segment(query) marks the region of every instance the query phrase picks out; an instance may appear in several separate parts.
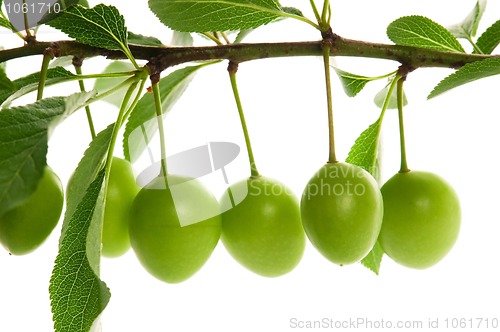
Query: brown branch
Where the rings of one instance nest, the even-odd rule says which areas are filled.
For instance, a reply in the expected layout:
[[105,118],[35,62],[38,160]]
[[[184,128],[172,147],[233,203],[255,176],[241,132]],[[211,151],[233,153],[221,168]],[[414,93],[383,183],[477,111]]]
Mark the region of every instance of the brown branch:
[[[172,66],[193,61],[210,60],[230,60],[236,63],[260,59],[281,57],[312,56],[322,56],[322,41],[308,41],[305,42],[237,44],[203,47],[158,47],[134,45],[129,46],[134,57],[138,60],[145,60],[152,62],[162,70]],[[331,56],[342,56],[372,58],[396,61],[410,68],[433,67],[458,68],[466,64],[492,57],[500,57],[499,55],[483,55],[448,52],[423,48],[375,43],[346,39],[334,34],[326,37],[332,46]],[[111,59],[124,59],[125,55],[120,51],[93,47],[73,41],[43,42],[36,41],[22,47],[0,51],[0,63],[12,59],[36,55],[41,55],[46,48],[50,47],[56,51],[56,56],[75,56],[82,58],[101,56]]]

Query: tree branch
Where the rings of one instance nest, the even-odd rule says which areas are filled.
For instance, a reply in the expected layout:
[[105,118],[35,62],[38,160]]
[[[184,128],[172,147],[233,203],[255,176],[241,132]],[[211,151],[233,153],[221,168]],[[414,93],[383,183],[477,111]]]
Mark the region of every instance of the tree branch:
[[[236,63],[260,59],[282,57],[311,56],[322,56],[322,41],[308,41],[305,42],[237,44],[203,47],[158,47],[130,45],[130,50],[136,59],[152,62],[161,70],[180,64],[194,61],[209,60],[230,60]],[[375,43],[346,39],[334,34],[326,37],[332,45],[331,56],[342,56],[372,58],[397,61],[409,68],[432,67],[458,68],[469,63],[493,57],[500,57],[500,55],[487,55],[447,52],[423,48]],[[56,56],[75,56],[82,58],[101,56],[111,59],[126,59],[125,55],[121,51],[111,50],[93,47],[73,41],[43,42],[36,41],[22,47],[0,51],[0,63],[13,59],[42,54],[47,47],[54,49]]]

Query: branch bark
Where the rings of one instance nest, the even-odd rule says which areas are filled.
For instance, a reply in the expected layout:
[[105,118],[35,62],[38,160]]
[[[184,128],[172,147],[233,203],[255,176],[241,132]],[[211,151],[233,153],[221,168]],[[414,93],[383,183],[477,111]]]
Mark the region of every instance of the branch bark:
[[[229,60],[237,63],[266,58],[308,56],[322,56],[322,41],[314,41],[278,43],[268,43],[238,44],[203,47],[157,47],[134,45],[129,46],[132,53],[137,60],[145,60],[152,62],[162,70],[180,64],[194,61],[209,60]],[[493,57],[500,57],[500,55],[487,55],[447,52],[423,48],[375,43],[348,39],[333,34],[327,37],[331,46],[331,55],[382,59],[395,61],[409,68],[416,69],[422,67],[434,67],[457,68],[469,63]],[[101,56],[111,59],[125,59],[125,55],[121,51],[111,50],[93,47],[73,41],[67,41],[49,42],[35,41],[22,47],[0,51],[0,63],[13,59],[42,54],[47,47],[54,49],[56,56],[75,56],[82,58]]]

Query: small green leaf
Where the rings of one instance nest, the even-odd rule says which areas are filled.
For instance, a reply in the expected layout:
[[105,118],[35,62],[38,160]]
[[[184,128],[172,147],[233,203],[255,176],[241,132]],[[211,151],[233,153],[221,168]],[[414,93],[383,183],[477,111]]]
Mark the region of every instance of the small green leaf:
[[456,24],[447,28],[455,37],[460,38],[470,39],[472,37],[476,35],[479,23],[486,8],[486,0],[478,0],[474,8],[473,9],[462,22]]
[[246,29],[248,30],[243,30],[239,31],[233,43],[236,44],[241,43],[248,35],[254,31],[254,29]]
[[303,12],[298,9],[294,7],[281,7],[281,10],[286,13],[293,15],[300,16],[300,17],[304,17]]
[[[96,261],[91,261],[88,255],[87,239],[94,237],[100,238],[100,234],[93,234],[101,229],[98,224],[102,223],[103,211],[103,185],[105,174],[103,169],[88,188],[72,217],[60,246],[51,277],[49,289],[55,332],[86,332],[90,331],[96,320],[108,304],[111,295],[107,286],[99,277],[99,266],[95,266]],[[100,241],[92,244],[100,248]]]
[[174,31],[171,39],[170,44],[176,46],[193,46],[194,42],[193,38],[191,33],[185,32]]
[[[108,90],[117,86],[121,83],[127,80],[130,77],[118,77],[114,78],[100,78],[96,79],[95,83],[94,88],[98,93],[102,93]],[[133,65],[128,62],[118,61],[113,61],[104,69],[103,73],[113,73],[133,71],[135,69]],[[119,90],[113,94],[108,96],[102,100],[107,102],[117,107],[121,106],[122,102],[128,88],[129,87],[123,87],[123,89]]]
[[[374,102],[377,107],[382,108],[383,108],[384,103],[386,98],[389,91],[391,82],[388,83],[382,90],[378,92],[374,99]],[[390,109],[397,109],[397,93],[396,89],[394,89],[390,98],[387,108]],[[403,90],[403,106],[406,106],[408,103],[407,96],[406,98],[406,94]]]
[[269,23],[275,20],[284,14],[277,2],[273,0],[171,0],[167,1],[163,0],[149,0],[148,2],[151,10],[160,20],[165,25],[174,30],[188,32],[197,32],[242,30],[255,28]]
[[49,65],[49,68],[54,68],[58,67],[65,68],[73,65],[73,60],[74,58],[75,57],[67,55],[69,56],[64,56],[58,57],[52,60]]
[[379,119],[369,126],[366,130],[362,132],[355,142],[350,151],[346,160],[347,163],[350,163],[361,167],[370,173],[373,173],[377,157],[378,145],[382,120],[380,117]]
[[[483,54],[490,54],[497,48],[500,43],[500,19],[491,26],[478,38],[476,42],[476,46],[481,50]],[[474,51],[473,53],[478,53]]]
[[[378,160],[378,149],[381,127],[384,113],[382,113],[377,121],[376,121],[364,131],[363,131],[355,142],[348,155],[346,162],[357,165],[357,166],[361,167],[376,177],[379,170],[377,166]],[[384,253],[380,245],[377,241],[371,251],[361,262],[364,266],[368,268],[378,275],[382,258]]]
[[[156,112],[153,94],[147,93],[140,100],[132,112],[126,125],[123,142],[124,154],[127,159],[133,162],[137,159],[146,148],[148,141],[157,130]],[[160,80],[159,87],[162,100],[162,106],[163,114],[166,115],[171,109],[187,88],[195,73],[201,68],[208,64],[186,67],[173,72]]]
[[128,33],[128,43],[133,44],[147,46],[164,46],[164,45],[160,40],[155,37],[146,36],[129,32]]
[[44,99],[33,104],[9,109],[5,109],[0,112],[0,214],[24,202],[34,190],[46,164],[46,156],[48,148],[48,139],[53,128],[61,121],[85,104],[90,98],[94,97],[95,93],[79,93],[65,98],[61,97]]
[[459,86],[484,78],[500,74],[500,58],[491,58],[467,64],[462,67],[455,72],[444,79],[432,90],[428,97],[430,99]]
[[[0,96],[2,93],[2,91],[11,91],[15,89],[14,84],[7,76],[3,67],[1,65],[0,67]],[[0,103],[1,105],[1,101]]]
[[365,87],[367,83],[371,81],[376,80],[387,77],[387,75],[382,76],[378,77],[368,77],[350,73],[337,68],[334,68],[342,83],[345,93],[350,97],[354,97]]
[[366,257],[362,259],[361,264],[369,269],[377,275],[379,275],[380,266],[383,258],[384,252],[381,245],[380,244],[378,240],[370,252]]
[[78,5],[69,8],[63,14],[48,22],[49,25],[64,32],[70,37],[75,39],[79,42],[92,46],[115,50],[122,50],[128,55],[130,51],[127,44],[127,30],[123,16],[119,12],[116,7],[100,4],[90,9]]
[[13,30],[13,28],[10,22],[10,21],[3,17],[0,17],[0,27],[2,27],[6,28],[10,30]]
[[387,27],[387,35],[395,44],[408,46],[421,47],[444,51],[455,52],[464,52],[464,50],[456,38],[444,27],[426,17],[420,16],[405,16],[394,21]]
[[348,73],[336,68],[336,71],[342,83],[345,92],[349,97],[353,97],[357,95],[366,85],[370,80],[369,78],[353,74]]
[[[40,77],[40,73],[37,72],[18,79],[13,81],[13,89],[3,89],[0,86],[0,107],[3,103],[8,104],[14,100],[25,95],[30,92],[37,90]],[[76,77],[75,75],[61,67],[55,67],[57,68],[52,68],[47,71],[47,77],[46,86],[48,86],[59,83],[69,78]]]

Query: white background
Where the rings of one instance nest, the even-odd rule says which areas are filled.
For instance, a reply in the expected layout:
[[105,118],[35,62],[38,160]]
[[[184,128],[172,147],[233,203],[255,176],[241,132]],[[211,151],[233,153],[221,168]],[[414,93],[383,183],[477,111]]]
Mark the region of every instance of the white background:
[[[437,82],[452,71],[445,69],[420,69],[408,76],[406,91],[410,104],[406,108],[407,143],[409,168],[435,172],[446,178],[454,186],[460,197],[463,211],[461,234],[453,250],[441,263],[427,270],[414,270],[397,265],[385,256],[379,277],[359,264],[343,267],[336,266],[324,259],[309,243],[300,266],[286,276],[270,280],[256,275],[235,263],[220,244],[202,270],[186,282],[175,285],[165,284],[151,277],[140,265],[131,251],[119,259],[102,259],[102,278],[112,290],[111,301],[102,318],[103,331],[277,331],[294,331],[291,320],[311,321],[325,318],[339,321],[362,318],[378,323],[385,321],[422,321],[426,331],[429,319],[439,319],[439,328],[446,328],[445,319],[461,318],[470,319],[500,319],[500,276],[498,261],[500,225],[499,120],[500,107],[498,77],[470,84],[427,102],[426,96]],[[327,160],[327,130],[324,83],[321,60],[316,57],[257,61],[241,65],[239,74],[240,88],[257,163],[262,174],[285,182],[299,197],[310,176]],[[226,71],[226,63],[208,68],[199,73],[182,99],[167,118],[168,148],[170,154],[213,141],[232,141],[244,146]],[[31,255],[20,257],[10,256],[0,249],[0,332],[52,331],[48,286],[60,231],[60,224],[44,245]],[[333,30],[344,37],[379,42],[389,42],[385,34],[386,25],[401,16],[419,13],[447,26],[460,21],[473,8],[475,1],[388,0],[372,1],[333,1]],[[371,83],[356,99],[346,97],[337,79],[333,83],[338,157],[343,161],[358,134],[375,120],[379,112],[371,100],[386,82]],[[65,184],[90,140],[84,113],[80,111],[59,127],[50,141],[49,162]],[[171,34],[147,9],[146,1],[106,1],[117,6],[125,17],[130,31],[158,36],[167,44]],[[318,33],[305,24],[288,20],[260,28],[248,38],[248,42],[318,40]],[[399,168],[399,148],[396,113],[390,110],[386,117],[383,130],[383,179],[389,178]],[[337,63],[342,69],[365,75],[379,75],[397,69],[397,63],[388,61],[338,58]],[[39,70],[41,57],[9,62],[8,73],[14,78]],[[92,106],[98,129],[102,129],[116,117],[116,109],[103,102]],[[480,32],[500,18],[500,2],[495,0],[490,2],[480,27]],[[13,35],[1,32],[0,42],[5,47],[21,46],[20,41]],[[106,64],[101,60],[91,60],[84,67],[85,73],[96,72]],[[44,27],[37,36],[41,40],[56,40],[62,36]],[[244,165],[228,174],[232,182],[249,175]],[[311,18],[307,0],[298,4],[290,1],[283,4],[299,7]],[[49,89],[48,94],[69,93],[66,88]],[[68,88],[77,90],[76,82]]]

